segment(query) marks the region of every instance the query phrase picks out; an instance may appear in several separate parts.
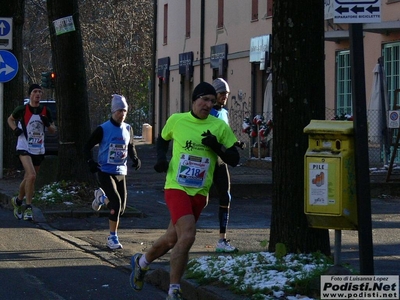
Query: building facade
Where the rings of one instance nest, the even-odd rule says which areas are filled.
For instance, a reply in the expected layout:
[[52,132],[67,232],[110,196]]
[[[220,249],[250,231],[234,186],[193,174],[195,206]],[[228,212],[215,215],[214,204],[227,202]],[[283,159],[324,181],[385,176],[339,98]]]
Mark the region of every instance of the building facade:
[[[201,81],[211,82],[215,77],[224,77],[232,89],[227,104],[230,115],[231,126],[240,140],[247,141],[251,144],[254,140],[247,133],[241,132],[244,118],[252,119],[255,115],[262,115],[266,121],[272,118],[271,72],[270,67],[272,44],[272,12],[273,0],[230,0],[200,1],[186,0],[176,1],[158,0],[156,7],[156,67],[156,81],[154,86],[153,123],[154,137],[157,137],[166,120],[171,113],[188,111],[191,107],[191,91]],[[374,75],[374,70],[379,58],[387,79],[389,109],[396,103],[400,103],[400,99],[396,99],[396,92],[400,87],[400,23],[399,18],[400,0],[383,0],[381,4],[381,22],[377,23],[363,24],[364,38],[365,74],[367,109],[370,105]],[[331,1],[325,1],[325,41],[326,119],[352,113],[351,101],[350,48],[349,24],[335,24],[327,11],[332,9]]]

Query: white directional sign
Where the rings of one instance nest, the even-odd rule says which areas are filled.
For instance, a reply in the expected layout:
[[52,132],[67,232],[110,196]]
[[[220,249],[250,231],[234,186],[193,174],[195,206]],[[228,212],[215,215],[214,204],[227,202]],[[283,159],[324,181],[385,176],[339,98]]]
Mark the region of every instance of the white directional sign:
[[0,17],[0,51],[1,49],[8,50],[12,50],[12,35],[13,37],[12,28],[13,21],[12,23],[12,18],[6,18]]
[[334,23],[377,23],[381,22],[381,0],[335,0],[334,5]]

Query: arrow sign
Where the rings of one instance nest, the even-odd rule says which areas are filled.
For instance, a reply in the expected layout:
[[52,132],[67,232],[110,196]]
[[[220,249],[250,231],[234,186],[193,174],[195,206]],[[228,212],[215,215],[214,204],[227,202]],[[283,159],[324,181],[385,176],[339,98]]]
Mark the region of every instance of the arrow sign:
[[333,18],[335,23],[377,23],[381,22],[381,0],[352,0],[334,0],[334,14]]
[[0,36],[5,36],[9,34],[11,30],[11,27],[9,23],[4,19],[0,19]]
[[13,79],[16,75],[18,71],[18,62],[15,56],[11,52],[3,50],[0,50],[0,83],[7,82]]
[[372,4],[376,3],[381,0],[359,0],[361,1],[353,0],[334,0],[339,4],[353,4],[351,5],[358,4]]
[[356,14],[359,12],[364,12],[364,7],[360,7],[356,6],[354,7],[350,10]]
[[340,14],[349,12],[349,8],[348,7],[344,7],[340,6],[335,10],[339,13],[340,13]]
[[11,18],[6,18],[0,17],[0,50],[4,49],[5,50],[10,50],[12,49],[13,25],[13,19]]
[[6,64],[4,68],[0,68],[0,74],[4,72],[5,74],[6,75],[7,75],[15,70],[15,69],[10,66]]
[[0,24],[0,36],[6,35],[5,34],[5,32],[4,34],[6,26],[5,25],[2,21]]
[[379,12],[380,8],[379,7],[370,5],[366,10],[371,13],[371,14],[375,12]]

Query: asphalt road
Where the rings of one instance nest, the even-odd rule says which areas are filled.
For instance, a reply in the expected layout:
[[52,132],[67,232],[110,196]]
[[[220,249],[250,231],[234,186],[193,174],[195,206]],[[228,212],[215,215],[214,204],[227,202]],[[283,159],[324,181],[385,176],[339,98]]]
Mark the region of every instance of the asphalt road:
[[2,238],[0,242],[0,300],[16,300],[20,299],[39,300],[49,299],[53,300],[72,299],[94,299],[98,300],[105,299],[132,299],[145,300],[152,299],[157,300],[166,298],[166,293],[151,285],[146,285],[146,290],[141,293],[134,292],[128,284],[129,272],[126,268],[118,268],[97,256],[61,239],[50,231],[43,230],[34,223],[16,220],[10,211],[2,208],[0,212],[0,226],[2,230]]
[[[130,257],[137,252],[144,252],[165,230],[169,221],[169,214],[165,205],[162,186],[165,174],[156,174],[152,168],[154,152],[144,147],[138,151],[142,151],[143,164],[140,172],[133,171],[128,174],[128,204],[143,212],[143,217],[122,217],[118,236],[125,248],[115,252],[106,250],[105,243],[108,232],[108,220],[93,213],[80,218],[55,217],[39,224],[17,221],[9,208],[0,209],[0,225],[3,229],[3,238],[0,243],[1,262],[0,267],[0,299],[156,299],[165,299],[166,293],[147,283],[142,293],[134,293],[128,283]],[[266,178],[265,174],[252,173],[248,175],[243,172],[234,174],[232,181],[239,180],[245,184],[235,185],[236,189],[232,194],[231,214],[228,231],[232,244],[244,252],[265,251],[264,241],[269,240],[269,231],[271,208],[270,193],[266,184],[254,184],[254,178]],[[400,212],[399,197],[389,197],[386,192],[386,197],[372,199],[372,214],[375,274],[400,275],[399,260]],[[218,199],[211,197],[199,220],[197,238],[190,252],[191,257],[213,254],[218,236]],[[342,261],[358,269],[360,251],[357,231],[342,231]],[[11,196],[16,191],[19,181],[3,181],[2,189],[9,190]],[[153,265],[168,266],[169,254]],[[218,290],[219,299],[234,299],[232,295],[224,295]],[[334,232],[330,229],[332,250],[334,250]],[[163,283],[169,283],[167,277]]]

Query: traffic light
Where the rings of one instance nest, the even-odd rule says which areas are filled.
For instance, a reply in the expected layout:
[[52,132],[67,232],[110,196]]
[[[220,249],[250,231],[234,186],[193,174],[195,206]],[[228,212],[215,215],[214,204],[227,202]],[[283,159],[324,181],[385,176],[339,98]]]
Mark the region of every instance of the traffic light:
[[51,72],[42,72],[41,75],[41,86],[44,88],[50,88],[51,86]]
[[54,72],[42,72],[41,75],[41,86],[44,88],[50,89],[54,89],[55,87],[55,79],[56,77]]
[[55,88],[55,79],[56,77],[54,72],[51,72],[50,75],[50,88],[53,88],[51,89]]

